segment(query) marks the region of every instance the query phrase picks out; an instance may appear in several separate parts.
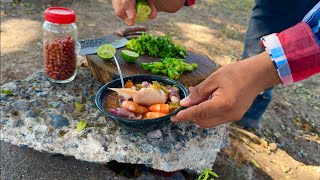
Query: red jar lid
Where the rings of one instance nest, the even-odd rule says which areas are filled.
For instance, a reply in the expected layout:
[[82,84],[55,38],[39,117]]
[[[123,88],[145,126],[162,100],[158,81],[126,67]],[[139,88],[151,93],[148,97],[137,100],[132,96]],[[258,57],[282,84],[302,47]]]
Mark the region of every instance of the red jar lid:
[[45,16],[46,21],[48,21],[52,23],[63,24],[67,24],[74,23],[76,20],[76,15],[74,11],[68,8],[60,7],[52,7],[47,9],[46,9],[44,14]]

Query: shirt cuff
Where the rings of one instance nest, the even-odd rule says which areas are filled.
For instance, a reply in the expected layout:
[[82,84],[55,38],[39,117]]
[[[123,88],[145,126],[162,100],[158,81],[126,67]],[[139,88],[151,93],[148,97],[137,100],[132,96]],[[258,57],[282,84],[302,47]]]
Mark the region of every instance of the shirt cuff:
[[284,85],[288,85],[298,81],[306,79],[312,75],[320,72],[320,47],[317,41],[317,39],[309,25],[303,22],[302,22],[278,34],[272,34],[261,38],[261,42],[266,49],[270,56],[272,60],[276,66],[278,73]]
[[293,80],[291,70],[289,66],[287,58],[283,49],[281,43],[278,38],[276,33],[270,35],[262,37],[261,40],[262,43],[269,55],[270,55],[271,59],[275,65],[276,68],[278,72],[279,77],[280,77],[283,84],[285,85],[292,84],[293,82]]

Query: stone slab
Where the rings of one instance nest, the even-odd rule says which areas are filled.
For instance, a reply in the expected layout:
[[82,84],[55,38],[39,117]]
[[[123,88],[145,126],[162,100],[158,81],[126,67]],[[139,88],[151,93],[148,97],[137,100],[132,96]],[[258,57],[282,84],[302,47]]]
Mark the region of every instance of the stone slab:
[[[0,103],[0,108],[1,116],[0,120],[1,132],[1,140],[17,145],[21,146],[25,145],[39,151],[62,154],[68,156],[74,156],[76,159],[104,164],[114,160],[119,162],[137,164],[144,164],[156,169],[167,171],[174,171],[183,169],[198,172],[202,171],[203,168],[212,166],[216,158],[217,153],[228,144],[227,131],[228,125],[222,125],[215,128],[203,130],[190,123],[180,123],[176,124],[172,123],[167,127],[163,128],[152,133],[144,134],[129,131],[117,126],[110,120],[101,114],[96,107],[94,103],[94,96],[101,85],[93,79],[88,69],[79,68],[77,77],[73,82],[66,84],[56,84],[48,82],[42,71],[37,72],[24,80],[17,80],[3,85],[1,89],[9,89],[13,91],[13,96],[1,96]],[[76,131],[76,124],[81,120],[87,122],[87,127],[81,131]],[[75,106],[75,102],[85,104],[83,109],[80,113]]]

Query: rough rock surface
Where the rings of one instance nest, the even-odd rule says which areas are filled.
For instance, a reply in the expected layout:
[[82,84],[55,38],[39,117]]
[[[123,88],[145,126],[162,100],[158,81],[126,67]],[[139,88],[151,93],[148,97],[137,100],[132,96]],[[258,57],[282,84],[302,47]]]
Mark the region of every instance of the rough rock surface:
[[[227,134],[227,125],[222,125],[216,128],[203,130],[190,123],[169,124],[169,126],[156,131],[145,134],[130,132],[118,126],[99,112],[94,103],[94,95],[98,90],[101,85],[96,82],[91,76],[89,70],[82,68],[78,71],[76,79],[72,82],[67,84],[60,84],[48,83],[46,78],[40,70],[24,80],[17,80],[2,86],[1,89],[12,90],[13,95],[4,95],[0,100],[0,108],[1,116],[0,120],[1,132],[1,140],[20,146],[25,145],[39,151],[46,151],[50,153],[57,153],[74,157],[81,160],[100,163],[105,163],[115,160],[119,162],[138,164],[145,164],[155,169],[167,171],[173,171],[182,169],[200,172],[206,167],[211,167],[215,160],[217,153],[228,143]],[[81,131],[76,131],[76,125],[81,120],[87,122],[87,127]],[[79,103],[80,98],[84,106],[80,109],[75,107],[75,102]]]

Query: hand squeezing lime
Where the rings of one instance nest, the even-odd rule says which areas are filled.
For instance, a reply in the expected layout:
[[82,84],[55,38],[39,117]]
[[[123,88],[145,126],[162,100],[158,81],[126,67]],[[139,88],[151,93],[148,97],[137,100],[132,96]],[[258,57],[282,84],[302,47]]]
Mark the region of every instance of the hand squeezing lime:
[[110,44],[103,44],[105,45],[101,45],[97,50],[97,52],[98,56],[104,60],[106,60],[110,59],[115,55],[116,51],[115,47]]
[[135,22],[142,22],[148,20],[149,17],[151,13],[151,8],[148,2],[146,1],[148,0],[137,0],[136,3],[136,15]]

